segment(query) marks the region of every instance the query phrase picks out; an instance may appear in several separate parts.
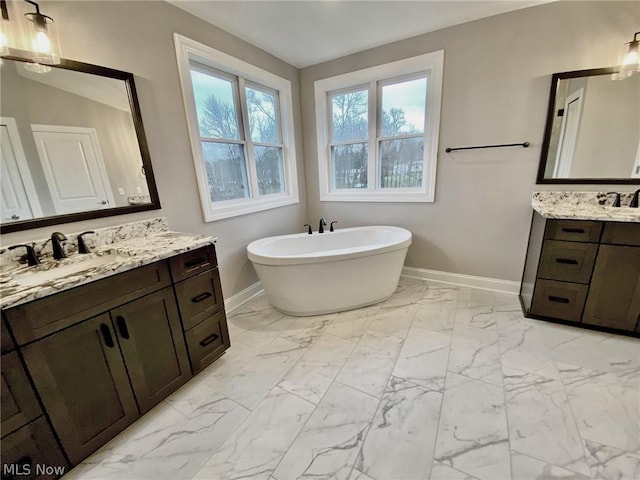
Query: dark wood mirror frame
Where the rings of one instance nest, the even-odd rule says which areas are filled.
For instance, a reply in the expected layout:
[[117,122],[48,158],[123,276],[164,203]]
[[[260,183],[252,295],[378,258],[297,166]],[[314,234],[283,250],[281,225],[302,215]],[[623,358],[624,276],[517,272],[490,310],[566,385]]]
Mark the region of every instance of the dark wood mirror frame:
[[[0,233],[7,233],[41,227],[105,217],[127,214],[137,212],[157,209],[161,208],[153,171],[150,156],[134,81],[134,77],[132,73],[101,66],[61,58],[61,63],[51,67],[76,71],[121,80],[125,83],[129,99],[133,122],[139,146],[145,177],[147,181],[151,202],[148,204],[134,205],[44,217],[8,223],[0,226]],[[10,54],[0,58],[24,62],[32,62],[20,50],[10,50]]]
[[619,71],[619,67],[602,68],[556,73],[552,75],[544,138],[542,145],[541,154],[537,176],[536,184],[640,184],[640,180],[635,178],[544,178],[548,158],[548,154],[551,138],[554,116],[554,110],[558,85],[560,80],[567,79],[603,75],[610,75]]

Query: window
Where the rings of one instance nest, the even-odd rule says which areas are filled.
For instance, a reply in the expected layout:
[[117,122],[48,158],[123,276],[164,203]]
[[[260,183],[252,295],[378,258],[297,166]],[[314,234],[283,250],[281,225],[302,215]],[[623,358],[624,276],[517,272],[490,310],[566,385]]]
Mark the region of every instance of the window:
[[175,39],[184,100],[201,200],[206,222],[299,202],[296,179],[291,90],[289,81],[203,45],[176,34]]
[[321,201],[356,201],[431,202],[434,198],[436,163],[442,79],[443,51],[432,53],[315,82],[316,111],[320,197]]

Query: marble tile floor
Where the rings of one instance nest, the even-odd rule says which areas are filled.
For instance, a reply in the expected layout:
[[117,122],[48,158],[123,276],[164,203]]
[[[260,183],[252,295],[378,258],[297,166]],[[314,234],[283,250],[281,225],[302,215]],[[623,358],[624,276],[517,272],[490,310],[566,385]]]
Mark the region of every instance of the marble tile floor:
[[517,296],[402,277],[396,293],[386,302],[367,308],[336,314],[304,318],[287,317],[270,307],[264,295],[259,295],[228,316],[232,347],[220,359],[64,477],[68,479],[223,479],[458,480],[530,480],[640,479],[640,340],[527,319],[521,313]]

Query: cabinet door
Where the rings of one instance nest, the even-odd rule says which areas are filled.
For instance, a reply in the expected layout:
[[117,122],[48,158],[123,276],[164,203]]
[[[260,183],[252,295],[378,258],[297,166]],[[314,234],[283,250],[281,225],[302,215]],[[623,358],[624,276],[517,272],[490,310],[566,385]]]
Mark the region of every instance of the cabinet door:
[[18,356],[17,351],[2,355],[1,362],[1,416],[2,420],[1,427],[3,436],[23,426],[41,414],[41,409],[34,392]]
[[583,319],[584,323],[632,331],[635,329],[640,315],[640,248],[634,247],[607,245],[601,245],[599,251],[588,296]]
[[191,377],[191,373],[182,330],[172,288],[167,288],[134,301],[111,311],[111,315],[118,334],[118,340],[120,344],[140,411],[145,413],[184,383]]
[[33,343],[23,348],[25,362],[56,432],[71,462],[77,464],[129,425],[139,416],[124,364],[108,314],[103,314]]

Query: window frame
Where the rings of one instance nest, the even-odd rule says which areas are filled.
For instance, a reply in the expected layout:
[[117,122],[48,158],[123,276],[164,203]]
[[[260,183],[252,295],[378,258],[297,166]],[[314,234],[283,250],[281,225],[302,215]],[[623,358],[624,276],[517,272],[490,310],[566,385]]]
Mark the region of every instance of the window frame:
[[[315,81],[314,86],[316,117],[316,130],[318,171],[320,201],[379,202],[433,202],[435,198],[435,187],[443,75],[444,51],[440,50],[410,58]],[[382,86],[397,83],[427,76],[426,112],[424,129],[423,184],[421,188],[380,188],[379,168],[379,145],[382,140],[402,137],[381,137]],[[345,92],[361,90],[366,86],[368,90],[368,137],[367,188],[343,189],[333,189],[331,158],[332,137],[331,96]]]
[[[174,40],[182,93],[194,165],[204,221],[209,222],[299,203],[296,151],[294,132],[292,86],[290,81],[258,67],[176,33],[174,33]],[[191,76],[192,61],[196,63],[204,69],[203,74],[210,68],[212,75],[218,72],[220,78],[231,77],[235,102],[240,102],[235,106],[240,139],[236,140],[201,137]],[[201,143],[203,139],[241,145],[244,151],[250,193],[248,197],[215,202],[211,201],[203,152]],[[272,144],[265,142],[254,142],[251,137],[246,94],[246,87],[276,95],[276,115],[279,121],[280,138],[281,144]],[[285,188],[285,192],[260,195],[259,191],[254,150],[255,145],[282,148]]]

